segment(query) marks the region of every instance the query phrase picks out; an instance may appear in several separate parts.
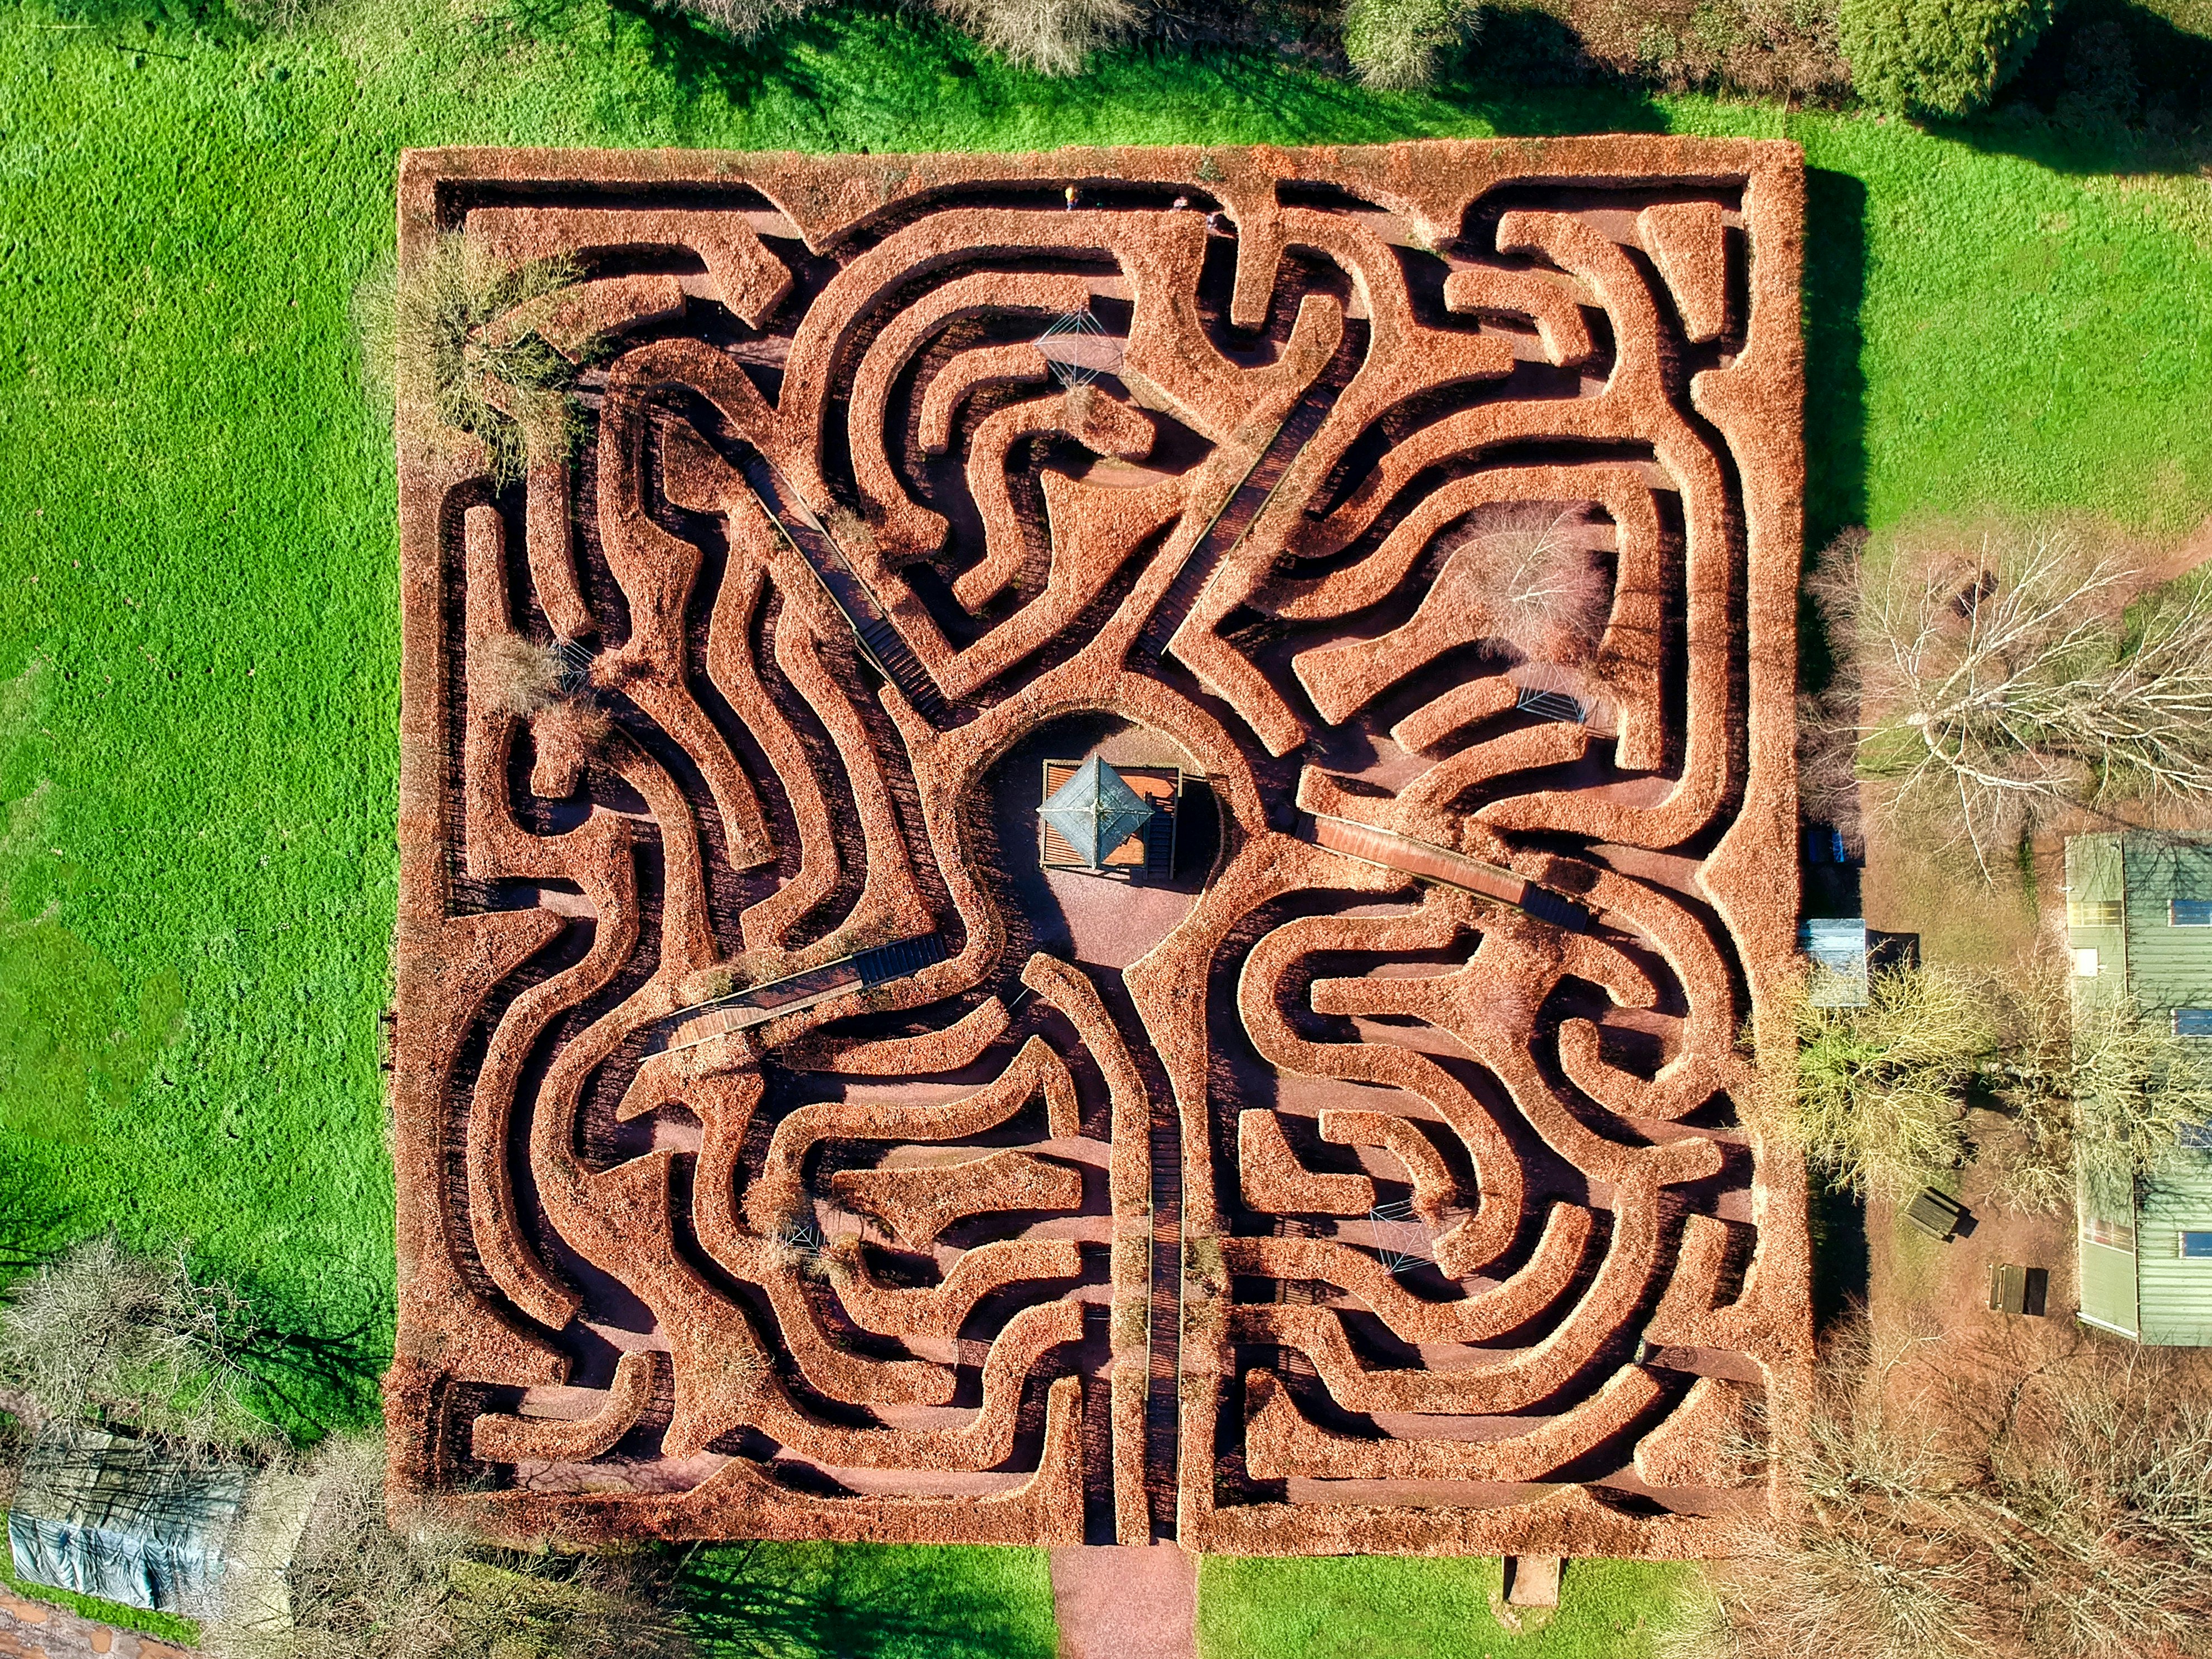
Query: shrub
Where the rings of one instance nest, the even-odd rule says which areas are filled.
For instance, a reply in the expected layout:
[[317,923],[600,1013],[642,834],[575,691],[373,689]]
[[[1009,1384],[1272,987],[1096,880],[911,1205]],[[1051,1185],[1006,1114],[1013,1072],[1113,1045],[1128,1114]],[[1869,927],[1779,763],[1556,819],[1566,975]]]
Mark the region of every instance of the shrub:
[[1830,1343],[1802,1427],[1772,1442],[1778,1504],[1741,1526],[1725,1561],[1710,1569],[1712,1595],[1684,1611],[1658,1644],[1668,1659],[2098,1659],[2212,1650],[2212,1401],[2200,1373],[2176,1357],[2117,1349],[2063,1330],[2034,1341],[2020,1333],[1978,1344],[1876,1341],[1856,1322]]
[[253,1607],[226,1607],[204,1627],[202,1646],[218,1659],[682,1659],[692,1650],[689,1633],[678,1618],[665,1610],[673,1575],[665,1557],[651,1553],[562,1559],[495,1549],[432,1526],[395,1530],[386,1519],[384,1447],[378,1439],[345,1437],[326,1443],[311,1467],[318,1493],[286,1577],[292,1613],[289,1626],[272,1624]]
[[1570,23],[1588,56],[1611,70],[1677,90],[1716,87],[1766,96],[1836,100],[1851,82],[1838,49],[1834,0],[1543,0],[1543,5]]
[[934,0],[937,9],[953,24],[975,38],[988,51],[1017,66],[1053,76],[1079,73],[1093,52],[1113,46],[1133,32],[1143,15],[1137,0]]
[[1346,52],[1360,79],[1369,86],[1384,89],[1419,88],[1434,83],[1450,53],[1474,33],[1479,13],[1463,0],[1347,0],[1342,30]]
[[1970,114],[1987,105],[2001,85],[2019,69],[2058,9],[2060,0],[1842,0],[1838,19],[1839,43],[1858,96],[1877,108],[1909,114],[1950,118]]
[[486,469],[495,483],[507,484],[524,476],[532,447],[567,441],[575,420],[567,396],[577,367],[532,330],[496,326],[518,309],[575,283],[580,274],[574,262],[561,257],[512,267],[457,232],[441,234],[414,269],[372,279],[356,294],[356,322],[361,336],[364,373],[375,399],[414,422],[407,435],[435,449],[448,448],[457,435],[474,438],[484,447]]
[[1782,1127],[1801,1146],[1809,1163],[1843,1188],[1901,1199],[1963,1163],[1971,1150],[1963,1126],[1966,1092],[1993,1042],[1985,990],[1966,976],[1934,965],[1878,968],[1870,976],[1865,1007],[1816,1007],[1801,986],[1793,1011],[1798,1044],[1793,1085]]
[[653,0],[659,9],[691,15],[738,41],[750,41],[775,25],[805,14],[818,6],[820,0]]
[[470,647],[472,691],[494,707],[525,717],[549,707],[556,700],[564,664],[553,647],[520,635],[502,633],[489,636]]
[[15,1287],[0,1318],[0,1385],[40,1418],[70,1422],[100,1418],[167,1440],[184,1455],[220,1455],[267,1444],[271,1431],[248,1402],[252,1383],[239,1358],[253,1332],[241,1299],[223,1285],[195,1280],[180,1250],[173,1259],[152,1259],[129,1253],[111,1233],[87,1240]]

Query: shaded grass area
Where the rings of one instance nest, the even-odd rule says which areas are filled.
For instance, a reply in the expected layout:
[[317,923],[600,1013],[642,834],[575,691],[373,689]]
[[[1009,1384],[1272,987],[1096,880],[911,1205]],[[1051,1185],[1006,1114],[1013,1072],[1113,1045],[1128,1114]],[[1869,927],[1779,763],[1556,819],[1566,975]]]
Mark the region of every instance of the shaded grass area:
[[1053,1659],[1057,1640],[1048,1555],[1040,1548],[762,1543],[720,1547],[696,1553],[682,1580],[682,1595],[705,1659]]
[[1437,1559],[1364,1557],[1276,1559],[1208,1556],[1200,1563],[1197,1642],[1200,1659],[1274,1659],[1294,1653],[1304,1659],[1644,1659],[1652,1651],[1649,1626],[1689,1570],[1679,1565],[1582,1560],[1569,1563],[1562,1582],[1560,1608],[1543,1626],[1516,1633],[1501,1626],[1490,1610],[1500,1586],[1502,1564],[1494,1558]]
[[259,38],[212,11],[100,0],[0,7],[0,1185],[39,1194],[33,1243],[112,1227],[148,1247],[180,1237],[264,1310],[279,1409],[301,1431],[367,1415],[392,1310],[390,1169],[383,1148],[377,1014],[390,995],[397,665],[394,505],[388,441],[363,412],[349,321],[351,296],[389,250],[396,155],[410,143],[504,143],[898,149],[1147,142],[1310,142],[1637,128],[1796,137],[1811,155],[1812,534],[1923,514],[2072,507],[2171,532],[2212,508],[2212,452],[2198,441],[2212,320],[2212,185],[2149,162],[2131,144],[2020,123],[1964,134],[1613,90],[1458,85],[1438,95],[1374,94],[1271,58],[1120,55],[1085,78],[1051,83],[990,64],[956,34],[891,10],[800,23],[743,51],[628,0],[409,0],[341,11],[296,37]]

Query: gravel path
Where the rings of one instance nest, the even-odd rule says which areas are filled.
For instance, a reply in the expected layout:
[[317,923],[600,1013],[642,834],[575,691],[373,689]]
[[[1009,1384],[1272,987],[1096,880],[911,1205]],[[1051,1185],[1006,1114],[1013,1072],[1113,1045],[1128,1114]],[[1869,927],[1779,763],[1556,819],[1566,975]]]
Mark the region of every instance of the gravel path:
[[1050,1569],[1060,1637],[1060,1659],[1194,1659],[1195,1562],[1174,1544],[1161,1543],[1147,1547],[1079,1547],[1052,1549]]

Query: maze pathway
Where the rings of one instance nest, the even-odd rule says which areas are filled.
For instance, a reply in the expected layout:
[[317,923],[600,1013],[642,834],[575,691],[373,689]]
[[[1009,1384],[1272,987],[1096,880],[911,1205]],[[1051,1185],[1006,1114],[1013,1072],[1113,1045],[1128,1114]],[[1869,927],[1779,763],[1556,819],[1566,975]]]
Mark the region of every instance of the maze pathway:
[[[400,181],[401,269],[562,261],[556,291],[481,326],[485,341],[535,336],[575,362],[574,428],[528,433],[525,477],[495,479],[483,438],[406,410],[400,457],[404,670],[394,1063],[402,1298],[387,1401],[402,1503],[513,1540],[732,1536],[1144,1546],[1232,1552],[1698,1555],[1769,1501],[1755,1440],[1789,1429],[1811,1349],[1802,1171],[1740,1109],[1777,1027],[1795,928],[1794,611],[1802,499],[1802,156],[1782,143],[1631,138],[877,158],[455,150],[410,153]],[[1096,873],[1046,866],[1039,779],[1091,756],[1180,791],[1157,846]]]

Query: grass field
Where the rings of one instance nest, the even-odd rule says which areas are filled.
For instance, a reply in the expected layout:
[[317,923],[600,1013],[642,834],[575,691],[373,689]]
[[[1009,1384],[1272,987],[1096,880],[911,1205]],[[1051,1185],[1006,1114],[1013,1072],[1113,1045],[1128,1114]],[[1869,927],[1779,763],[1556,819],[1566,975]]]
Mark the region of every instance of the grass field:
[[1673,1565],[1589,1561],[1571,1562],[1562,1582],[1560,1610],[1540,1627],[1515,1633],[1502,1626],[1490,1611],[1501,1583],[1501,1565],[1495,1559],[1310,1559],[1277,1560],[1208,1557],[1200,1567],[1199,1659],[1645,1659],[1652,1650],[1649,1630],[1686,1570]]
[[[1935,136],[1895,123],[1606,91],[1458,87],[1439,95],[1373,95],[1273,58],[1120,57],[1080,81],[1050,83],[994,66],[955,35],[891,10],[802,26],[740,52],[631,4],[600,0],[347,0],[299,35],[265,38],[175,0],[94,0],[73,9],[0,4],[0,1225],[33,1247],[110,1227],[147,1246],[188,1237],[202,1266],[240,1283],[270,1323],[259,1349],[288,1419],[301,1431],[368,1415],[392,1310],[390,1171],[384,1148],[376,1016],[390,996],[398,643],[391,453],[360,398],[349,319],[355,292],[389,253],[397,153],[406,145],[494,143],[900,149],[1114,142],[1300,142],[1633,128],[1794,137],[1811,161],[1812,529],[2064,507],[2170,535],[2212,512],[2212,447],[2203,441],[2212,336],[2212,181],[2159,167],[2127,146],[2014,121]],[[1210,1654],[1267,1651],[1235,1592],[1269,1573],[1303,1574],[1302,1618],[1348,1569],[1210,1564]],[[1420,1618],[1451,1571],[1390,1567]]]

